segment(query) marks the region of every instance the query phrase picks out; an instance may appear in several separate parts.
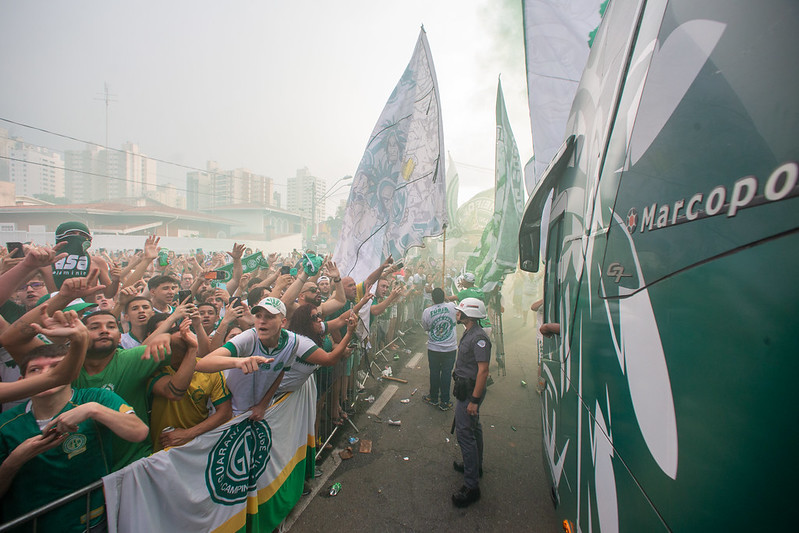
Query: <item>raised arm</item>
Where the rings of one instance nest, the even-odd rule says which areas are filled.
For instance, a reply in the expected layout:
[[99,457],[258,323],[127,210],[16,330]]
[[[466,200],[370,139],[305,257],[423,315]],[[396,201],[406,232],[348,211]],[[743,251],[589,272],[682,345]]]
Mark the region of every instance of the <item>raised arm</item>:
[[390,255],[379,267],[368,276],[364,283],[368,287],[372,285],[377,282],[382,275],[384,270],[393,263],[393,259]]
[[199,372],[211,373],[229,369],[237,368],[246,374],[254,372],[258,370],[260,364],[265,364],[270,363],[275,359],[258,356],[253,356],[240,358],[231,356],[231,351],[224,347],[220,347],[198,361],[195,370]]
[[120,319],[122,312],[130,301],[139,294],[138,287],[134,286],[130,286],[124,288],[121,290],[111,311],[118,320]]
[[175,374],[163,376],[154,383],[153,388],[153,392],[171,401],[179,401],[184,397],[191,382],[195,369],[197,358],[198,344],[196,335],[190,331],[191,320],[184,319],[180,326],[180,334],[181,338],[186,344],[187,350]]
[[158,244],[160,241],[160,237],[150,236],[146,239],[143,251],[143,256],[131,274],[126,277],[124,282],[123,287],[130,286],[134,284],[141,279],[154,259],[156,259],[160,250]]
[[331,298],[321,304],[320,309],[323,316],[326,316],[336,311],[345,305],[346,300],[341,276],[339,270],[335,262],[329,261],[327,266],[328,270],[328,273],[335,288],[333,295]]
[[184,320],[183,319],[195,312],[197,308],[193,303],[185,302],[186,303],[181,303],[175,307],[174,312],[161,322],[157,327],[145,340],[145,342],[152,337],[169,332],[173,325]]
[[97,267],[93,267],[86,278],[70,278],[64,281],[59,292],[44,303],[29,311],[7,327],[0,336],[0,342],[17,362],[29,350],[43,342],[35,337],[37,332],[31,325],[35,323],[42,325],[44,317],[51,316],[57,311],[64,309],[74,299],[88,297],[104,289],[104,285],[95,285],[99,273]]
[[66,357],[48,373],[32,376],[14,382],[0,383],[0,403],[8,402],[30,397],[38,393],[70,382],[77,378],[89,343],[88,331],[74,311],[64,313],[59,312],[53,317],[43,318],[44,328],[34,323],[33,328],[38,332],[52,338],[65,338],[69,340],[69,347]]
[[349,356],[351,350],[348,345],[353,337],[358,322],[357,315],[350,313],[347,319],[347,332],[340,342],[336,344],[331,352],[327,352],[321,348],[318,349],[309,355],[305,360],[310,363],[325,366],[331,366],[335,364],[343,358]]
[[227,282],[226,286],[229,293],[233,294],[240,285],[243,268],[241,260],[246,246],[243,244],[234,243],[232,251],[226,253],[232,257],[233,261],[232,277],[230,281]]
[[[287,287],[292,283],[294,279],[291,274],[286,274],[282,275],[279,275],[271,292],[267,296],[279,298],[280,299],[282,295],[283,289]],[[258,302],[251,302],[252,306],[253,305]]]
[[210,351],[213,351],[222,346],[225,342],[225,338],[230,327],[233,323],[243,316],[245,311],[244,306],[234,307],[232,303],[226,306],[225,311],[225,315],[221,320],[213,337],[210,342]]
[[143,259],[143,252],[139,252],[139,253],[132,256],[130,258],[127,265],[123,267],[120,274],[120,278],[122,282],[122,288],[132,285],[126,282],[132,271],[140,264]]
[[0,304],[2,304],[10,298],[21,284],[32,276],[37,269],[47,267],[67,254],[61,254],[57,255],[59,250],[67,243],[60,243],[53,248],[47,247],[28,247],[27,253],[22,260],[6,272],[0,275]]
[[294,306],[295,301],[299,295],[303,286],[308,278],[308,274],[303,270],[298,273],[296,278],[280,298],[282,302],[286,305],[287,309]]
[[73,433],[77,431],[79,424],[90,418],[106,426],[119,437],[130,442],[141,442],[149,436],[149,427],[133,412],[124,413],[110,408],[96,402],[88,402],[60,414],[47,425],[43,431],[45,435],[50,432],[60,434]]
[[271,286],[277,280],[280,275],[279,269],[270,266],[267,270],[267,274],[263,281],[259,282],[257,286],[267,288]]
[[392,291],[385,299],[377,304],[373,305],[370,309],[370,313],[374,316],[380,315],[396,300],[401,296],[402,290],[400,287],[395,287]]
[[110,299],[115,297],[119,288],[119,279],[113,280],[110,276],[111,265],[108,264],[105,259],[99,256],[92,256],[92,269],[96,268],[98,272],[98,282],[103,285],[104,289],[103,293],[105,297]]
[[201,322],[199,311],[196,307],[195,310],[187,317],[190,319],[192,328],[196,334],[198,346],[197,351],[197,357],[203,357],[211,352],[211,342]]

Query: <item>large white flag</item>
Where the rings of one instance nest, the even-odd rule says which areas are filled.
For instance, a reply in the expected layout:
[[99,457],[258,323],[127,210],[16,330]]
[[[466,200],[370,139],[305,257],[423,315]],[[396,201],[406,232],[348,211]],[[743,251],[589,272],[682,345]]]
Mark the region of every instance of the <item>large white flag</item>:
[[440,235],[447,221],[443,134],[437,81],[426,35],[422,28],[410,62],[377,121],[353,181],[343,223],[340,239],[333,255],[342,272],[361,282],[390,255],[399,260],[410,247],[423,245],[423,237]]
[[173,532],[250,531],[272,532],[287,515],[301,497],[306,468],[313,460],[316,389],[314,380],[309,379],[302,388],[285,396],[268,409],[263,422],[250,421],[246,413],[182,446],[155,453],[103,478],[110,532],[169,531]]
[[608,0],[523,0],[523,9],[529,104],[534,154],[534,174],[537,181],[563,142],[567,120],[580,78],[585,67],[594,33],[601,20],[600,10]]

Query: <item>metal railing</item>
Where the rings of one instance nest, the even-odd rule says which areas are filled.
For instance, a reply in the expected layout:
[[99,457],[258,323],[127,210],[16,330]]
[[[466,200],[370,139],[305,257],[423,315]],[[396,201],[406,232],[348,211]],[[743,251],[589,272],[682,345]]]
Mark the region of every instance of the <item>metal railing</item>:
[[85,495],[86,499],[86,531],[89,532],[91,527],[91,495],[96,490],[102,490],[103,484],[102,479],[91,484],[70,494],[62,497],[6,523],[0,525],[0,533],[13,530],[13,529],[29,522],[33,521],[33,533],[38,532],[37,521],[39,517],[53,510],[77,499]]

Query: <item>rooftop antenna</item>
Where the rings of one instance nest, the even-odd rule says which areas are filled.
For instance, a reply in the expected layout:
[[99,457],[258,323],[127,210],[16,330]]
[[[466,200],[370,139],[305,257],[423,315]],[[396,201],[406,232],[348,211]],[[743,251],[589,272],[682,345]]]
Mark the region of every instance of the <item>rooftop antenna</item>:
[[104,82],[104,92],[100,94],[100,98],[93,98],[96,100],[101,101],[105,101],[105,148],[108,149],[108,124],[109,104],[112,102],[116,102],[116,95],[109,92],[108,82]]

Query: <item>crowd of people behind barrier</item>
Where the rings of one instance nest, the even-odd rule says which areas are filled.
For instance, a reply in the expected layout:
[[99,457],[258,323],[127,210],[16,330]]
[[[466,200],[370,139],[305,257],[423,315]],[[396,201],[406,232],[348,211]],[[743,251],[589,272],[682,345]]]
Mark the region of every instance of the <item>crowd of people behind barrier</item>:
[[[55,247],[9,243],[2,253],[0,272],[0,498],[0,524],[77,490],[156,451],[181,445],[247,411],[252,420],[262,419],[274,396],[297,389],[312,378],[317,386],[316,445],[321,449],[335,429],[346,424],[365,380],[380,373],[376,355],[399,349],[403,334],[431,303],[432,265],[420,260],[412,267],[385,261],[363,281],[342,276],[335,263],[310,251],[275,254],[235,244],[230,251],[182,254],[159,248],[159,237],[147,237],[141,250],[89,251],[92,233],[82,222],[67,222],[57,228]],[[102,531],[106,527],[102,491],[92,494],[89,514],[85,502],[76,501],[40,517],[41,530],[80,531]]]

